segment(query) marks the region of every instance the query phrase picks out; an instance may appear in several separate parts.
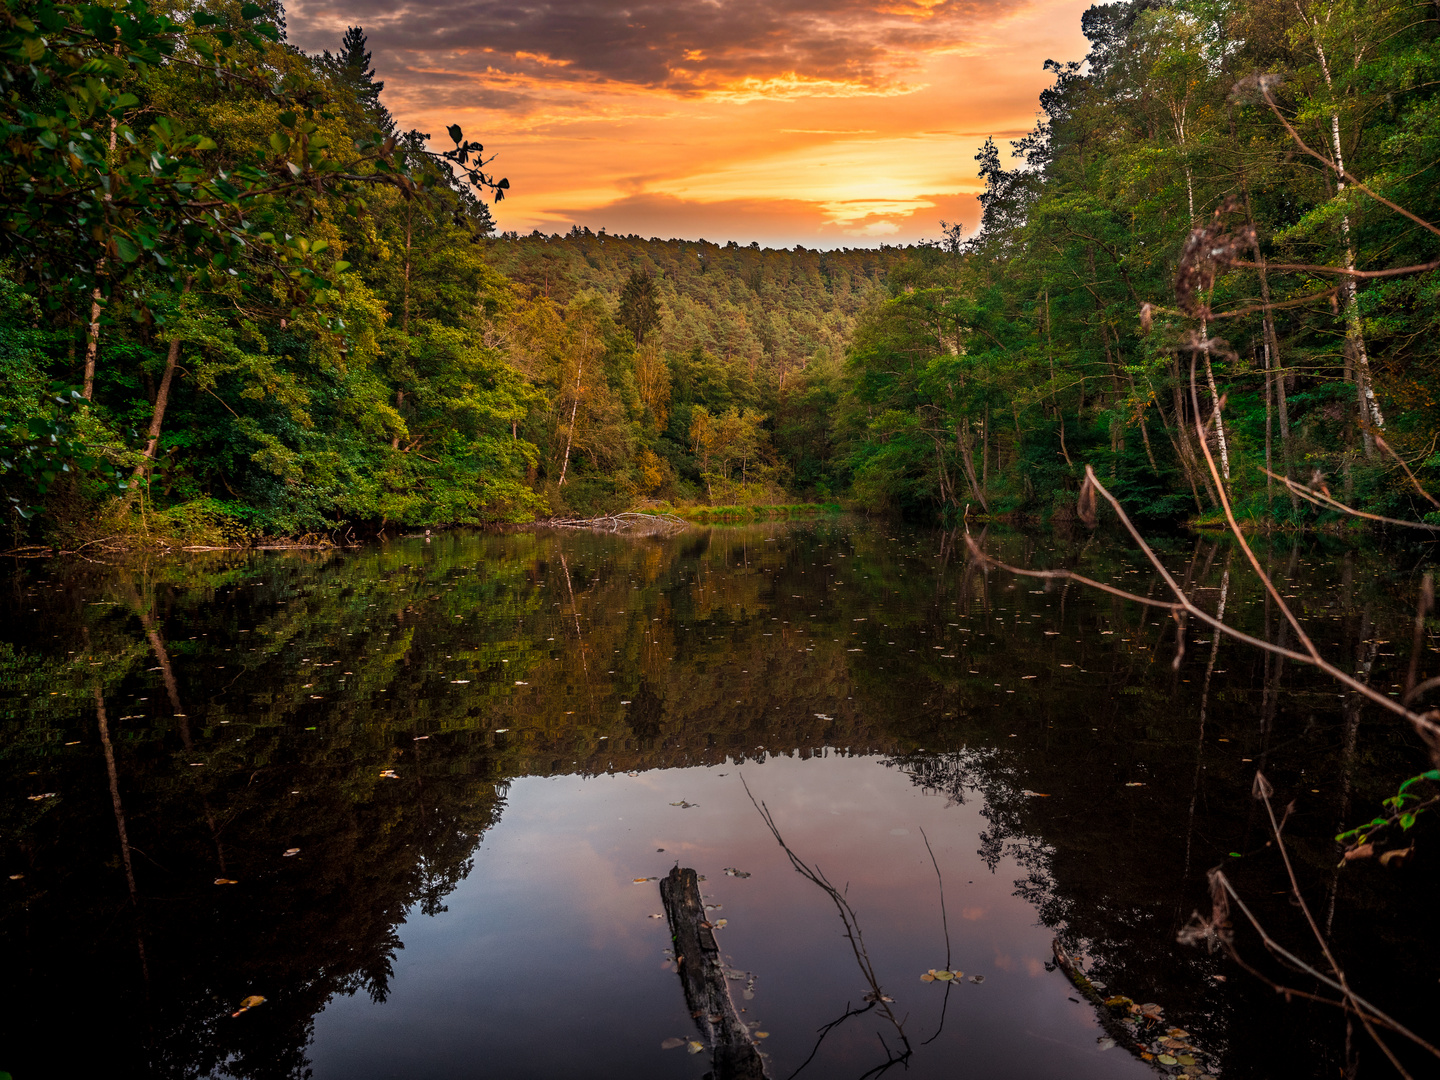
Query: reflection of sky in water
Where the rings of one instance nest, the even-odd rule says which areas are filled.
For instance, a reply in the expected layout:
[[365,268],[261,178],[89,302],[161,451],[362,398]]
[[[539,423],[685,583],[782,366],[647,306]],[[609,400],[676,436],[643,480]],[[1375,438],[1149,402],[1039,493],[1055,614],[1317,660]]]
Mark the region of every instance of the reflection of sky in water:
[[[1111,991],[1153,1002],[1220,1056],[1228,1080],[1334,1075],[1345,1045],[1339,1014],[1312,1017],[1220,957],[1176,944],[1175,932],[1206,899],[1205,869],[1226,864],[1272,932],[1292,946],[1309,940],[1249,789],[1257,767],[1297,806],[1286,827],[1312,904],[1330,915],[1348,976],[1423,1032],[1439,1008],[1430,913],[1440,860],[1424,857],[1399,870],[1335,865],[1336,825],[1366,819],[1425,758],[1407,736],[1295,664],[1274,665],[1193,625],[1177,671],[1173,620],[1077,587],[1038,587],[964,564],[958,537],[840,522],[690,532],[667,542],[546,533],[448,535],[342,552],[227,553],[125,566],[24,567],[0,597],[0,789],[0,947],[12,976],[0,1027],[0,1066],[17,1075],[304,1076],[312,1052],[316,1077],[700,1076],[707,1058],[658,1050],[662,1039],[692,1034],[678,978],[660,968],[667,937],[654,881],[678,859],[709,876],[735,966],[757,975],[755,1005],[780,1080],[810,1052],[814,1033],[866,992],[828,897],[789,869],[725,760],[832,745],[897,758],[935,789],[967,792],[955,806],[875,758],[782,759],[742,766],[798,853],[850,888],[878,971],[907,1020],[919,1075],[1122,1077],[1142,1067],[1121,1051],[1096,1052],[1093,1018],[1061,976],[1043,969],[1053,927],[1090,954]],[[1398,694],[1407,665],[1421,557],[1257,537],[1260,554],[1304,607],[1316,643]],[[1228,545],[1201,538],[1161,543],[1165,563],[1212,609],[1228,580],[1226,618],[1259,635],[1277,635],[1278,616]],[[994,533],[984,543],[1012,563],[1066,565],[1141,593],[1161,586],[1130,550],[1096,535]],[[873,1013],[836,1029],[803,1077],[856,1076],[884,1060]],[[952,988],[946,1030],[927,1048],[945,990],[918,977],[945,960],[924,826],[945,869],[955,966],[987,981]],[[116,839],[122,806],[135,852],[132,902]],[[101,745],[96,693],[108,707],[113,774]],[[86,1039],[73,1039],[75,1002],[105,1002],[85,1015]],[[236,1020],[229,1014],[252,993],[268,1000]]]
[[[432,919],[411,911],[388,1002],[376,1006],[363,996],[336,999],[317,1019],[311,1054],[317,1080],[338,1077],[700,1076],[709,1056],[659,1050],[662,1039],[694,1034],[677,976],[661,966],[669,938],[655,882],[635,885],[632,878],[664,875],[677,859],[708,877],[701,887],[729,924],[717,934],[731,964],[758,977],[745,1018],[762,1020],[772,1076],[787,1077],[810,1053],[817,1029],[861,1002],[866,989],[829,897],[794,872],[747,798],[733,765],[622,776],[529,778],[513,782],[503,819],[485,837],[471,874],[447,899],[448,911]],[[985,822],[978,799],[960,807],[922,791],[906,775],[874,758],[831,757],[806,761],[781,757],[743,768],[756,797],[765,800],[792,849],[848,890],[877,971],[916,1049],[909,1075],[951,1076],[960,1064],[982,1077],[1139,1077],[1149,1071],[1119,1051],[1099,1052],[1095,1019],[1059,972],[1046,972],[1052,935],[1013,887],[1026,871],[1006,857],[992,875],[975,851]],[[858,1075],[884,1059],[876,1031],[894,1044],[894,1032],[870,1013],[833,1030],[804,1076]],[[967,982],[951,989],[944,1031],[932,1044],[946,990],[917,977],[946,960],[935,875],[919,829],[929,836],[947,885],[953,967],[966,971]],[[725,866],[750,871],[748,880],[725,876]]]

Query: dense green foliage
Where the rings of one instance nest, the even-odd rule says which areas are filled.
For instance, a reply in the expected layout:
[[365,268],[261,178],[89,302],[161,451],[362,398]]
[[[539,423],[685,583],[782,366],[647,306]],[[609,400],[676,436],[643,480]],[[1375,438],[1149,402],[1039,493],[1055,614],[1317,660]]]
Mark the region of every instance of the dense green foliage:
[[[1020,164],[1009,169],[992,141],[981,151],[983,229],[967,244],[953,231],[890,279],[890,298],[862,319],[848,369],[847,452],[857,499],[867,506],[961,512],[966,502],[996,512],[1066,505],[1088,462],[1140,513],[1157,517],[1216,514],[1217,494],[1194,430],[1223,395],[1227,406],[1208,443],[1243,516],[1281,522],[1314,513],[1259,471],[1267,464],[1300,480],[1320,479],[1345,496],[1408,518],[1432,509],[1409,490],[1386,444],[1434,478],[1437,279],[1434,267],[1361,282],[1353,297],[1337,267],[1374,271],[1431,263],[1439,235],[1356,189],[1354,178],[1424,220],[1436,221],[1440,109],[1436,94],[1440,28],[1432,4],[1317,0],[1302,4],[1133,1],[1089,9],[1082,22],[1092,48],[1084,63],[1047,63],[1057,80],[1041,97],[1042,122],[1014,146]],[[1342,152],[1345,175],[1326,165]]]
[[[924,515],[1047,513],[1070,504],[1085,464],[1094,464],[1141,518],[1209,517],[1219,512],[1206,446],[1245,518],[1298,525],[1316,513],[1263,474],[1263,465],[1397,517],[1427,512],[1387,449],[1434,478],[1437,296],[1434,163],[1440,139],[1433,7],[1417,3],[1317,0],[1305,5],[1122,2],[1089,10],[1082,21],[1093,48],[1084,62],[1048,63],[1056,78],[1012,169],[992,141],[979,154],[984,227],[967,242],[953,225],[931,246],[819,252],[591,233],[497,235],[486,197],[508,189],[458,127],[442,154],[421,131],[401,132],[385,107],[362,30],[351,28],[337,53],[308,56],[286,43],[278,5],[58,5],[29,0],[0,15],[6,137],[0,155],[0,450],[0,479],[14,535],[65,541],[142,530],[195,539],[525,520],[673,500],[728,505],[848,497],[859,507]],[[1226,404],[1202,445],[1195,425]]]

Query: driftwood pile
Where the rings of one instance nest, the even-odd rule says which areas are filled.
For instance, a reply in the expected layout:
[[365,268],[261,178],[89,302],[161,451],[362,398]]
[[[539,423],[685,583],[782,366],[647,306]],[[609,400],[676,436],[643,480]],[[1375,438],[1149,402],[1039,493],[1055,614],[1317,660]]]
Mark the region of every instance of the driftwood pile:
[[578,529],[643,536],[654,535],[669,536],[688,528],[689,523],[675,515],[665,514],[626,513],[581,519],[552,519],[543,524],[555,528]]

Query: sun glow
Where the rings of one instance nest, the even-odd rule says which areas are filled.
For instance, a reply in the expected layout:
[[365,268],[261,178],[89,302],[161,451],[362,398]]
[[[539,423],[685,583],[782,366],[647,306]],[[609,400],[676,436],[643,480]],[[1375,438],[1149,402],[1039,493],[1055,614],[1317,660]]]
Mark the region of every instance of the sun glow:
[[[975,153],[988,135],[1001,142],[1033,127],[1039,91],[1051,82],[1042,62],[1085,55],[1078,19],[1090,0],[967,0],[890,0],[874,7],[792,8],[783,0],[752,10],[735,3],[676,0],[640,15],[619,0],[596,0],[499,10],[497,0],[473,0],[473,7],[407,7],[365,24],[387,104],[402,127],[436,132],[455,122],[498,155],[492,167],[513,186],[495,212],[500,229],[563,231],[572,223],[618,231],[808,246],[909,241],[938,235],[941,218],[973,228],[978,218]],[[348,16],[326,0],[290,0],[290,36],[308,52],[333,47]]]

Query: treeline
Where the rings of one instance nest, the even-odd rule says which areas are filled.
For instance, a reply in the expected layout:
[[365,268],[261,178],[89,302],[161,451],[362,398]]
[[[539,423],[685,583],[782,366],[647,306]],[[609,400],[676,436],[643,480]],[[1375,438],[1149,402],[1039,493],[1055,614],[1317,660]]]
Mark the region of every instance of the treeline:
[[1440,14],[1431,3],[1309,0],[1300,4],[1131,1],[1090,8],[1082,23],[1092,47],[1084,62],[1046,63],[1056,83],[1041,96],[1042,122],[1013,147],[1021,160],[1013,169],[991,140],[977,158],[984,181],[982,230],[966,241],[955,228],[889,278],[889,298],[863,316],[847,367],[843,448],[855,499],[863,506],[951,514],[1057,509],[1072,503],[1086,462],[1141,515],[1164,518],[1219,516],[1218,493],[1197,434],[1197,422],[1242,518],[1271,524],[1312,518],[1318,512],[1261,471],[1269,469],[1373,509],[1412,519],[1434,509],[1409,484],[1391,448],[1425,479],[1437,477],[1437,270],[1440,144]]
[[445,141],[399,127],[386,109],[361,29],[351,29],[335,54],[307,55],[287,43],[279,4],[55,4],[30,0],[0,12],[7,138],[0,146],[0,421],[0,480],[14,537],[66,541],[144,530],[193,539],[503,521],[614,510],[648,500],[787,501],[795,489],[831,496],[829,409],[838,397],[839,362],[856,315],[900,251],[790,252],[601,236],[495,238],[490,206],[510,185],[488,172],[490,154],[454,126]]
[[510,186],[457,126],[443,140],[397,128],[359,29],[318,57],[288,45],[279,3],[69,5],[23,0],[0,11],[6,133],[0,158],[0,486],[13,539],[77,542],[112,533],[214,538],[527,520],[669,501],[768,502],[845,497],[862,509],[934,516],[1044,514],[1071,504],[1087,462],[1144,518],[1216,516],[1220,491],[1204,459],[1208,448],[1243,518],[1297,524],[1317,513],[1263,469],[1406,518],[1432,510],[1407,483],[1400,458],[1424,480],[1436,477],[1437,252],[1440,29],[1433,4],[1314,0],[1308,5],[1125,2],[1091,9],[1082,21],[1092,49],[1083,62],[1047,63],[1056,79],[1014,165],[989,141],[980,155],[982,230],[916,248],[818,252],[590,233],[497,235],[490,207]]

